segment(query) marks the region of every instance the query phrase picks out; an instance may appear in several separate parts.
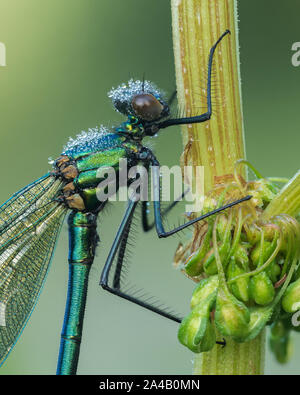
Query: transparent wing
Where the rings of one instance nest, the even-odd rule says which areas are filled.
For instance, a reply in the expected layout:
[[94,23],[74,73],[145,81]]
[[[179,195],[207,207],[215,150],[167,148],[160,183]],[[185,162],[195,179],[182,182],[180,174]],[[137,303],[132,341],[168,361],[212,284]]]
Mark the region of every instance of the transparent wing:
[[0,206],[0,232],[4,229],[29,208],[33,206],[36,201],[47,192],[50,187],[57,183],[54,177],[53,177],[48,173],[42,177],[31,184],[28,185],[16,193],[8,200]]
[[67,209],[55,200],[62,186],[61,182],[50,176],[45,177],[30,185],[15,195],[0,208],[0,218],[3,222],[0,228],[0,364],[4,361],[20,335],[35,305],[44,281],[53,252],[58,234]]

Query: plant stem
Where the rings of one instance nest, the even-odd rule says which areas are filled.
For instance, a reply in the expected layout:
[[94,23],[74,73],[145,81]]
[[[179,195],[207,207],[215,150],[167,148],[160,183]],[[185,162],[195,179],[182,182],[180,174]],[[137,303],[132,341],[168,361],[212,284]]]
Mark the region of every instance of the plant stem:
[[[206,193],[218,182],[229,177],[233,177],[234,164],[238,159],[245,158],[245,153],[240,84],[237,27],[237,17],[236,2],[232,0],[171,0],[173,25],[173,34],[177,87],[179,107],[184,109],[187,116],[206,112],[206,92],[208,55],[211,47],[226,29],[230,30],[231,34],[224,38],[215,51],[212,84],[213,89],[212,94],[213,116],[209,121],[182,127],[183,142],[185,147],[182,157],[182,164],[194,166],[204,166],[204,189]],[[227,346],[223,349],[217,344],[211,352],[204,353],[201,361],[199,356],[195,357],[194,374],[258,374],[263,372],[264,338],[264,332],[254,340],[245,344],[238,344],[226,338]],[[244,167],[239,166],[239,172],[245,172]]]
[[265,210],[262,216],[262,220],[266,221],[270,219],[272,216],[277,215],[282,213],[287,214],[293,216],[297,216],[300,211],[300,170],[295,175],[282,189],[270,203]]
[[215,346],[212,351],[203,353],[200,358],[197,356],[194,361],[194,374],[209,375],[260,375],[264,368],[265,344],[265,332],[258,336],[252,341],[240,344],[230,339],[226,339],[228,344],[223,348]]
[[213,88],[212,95],[213,115],[210,121],[200,124],[189,125],[182,127],[183,142],[185,146],[184,156],[185,164],[204,166],[205,176],[205,190],[210,190],[215,183],[215,177],[233,173],[234,163],[241,158],[245,158],[244,138],[242,116],[237,47],[237,36],[235,22],[234,0],[172,0],[173,28],[173,33],[178,99],[180,108],[184,108],[187,115],[195,115],[206,111],[206,91],[208,56],[211,47],[227,28],[232,33],[221,41],[215,53],[212,84]]

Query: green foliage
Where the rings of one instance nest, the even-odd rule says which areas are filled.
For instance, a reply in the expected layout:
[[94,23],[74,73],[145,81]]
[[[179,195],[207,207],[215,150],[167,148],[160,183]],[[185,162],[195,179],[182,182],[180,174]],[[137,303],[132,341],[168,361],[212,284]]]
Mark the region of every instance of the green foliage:
[[[237,199],[236,190],[253,196],[252,200],[240,206],[236,206],[209,221],[207,231],[198,249],[186,260],[185,269],[187,274],[199,281],[199,274],[203,277],[193,292],[191,303],[191,312],[183,321],[179,330],[179,341],[196,353],[210,350],[214,345],[216,328],[220,334],[240,343],[252,340],[268,325],[272,326],[270,342],[271,348],[278,360],[283,363],[288,357],[289,331],[298,329],[291,324],[292,314],[299,310],[300,302],[300,280],[298,264],[300,248],[300,226],[295,218],[286,214],[276,215],[267,220],[262,220],[264,211],[279,192],[276,186],[266,179],[261,179],[243,184],[236,179],[236,184],[224,186],[223,190],[215,191],[215,201],[221,202],[226,197],[231,200]],[[211,205],[213,192],[208,199]]]

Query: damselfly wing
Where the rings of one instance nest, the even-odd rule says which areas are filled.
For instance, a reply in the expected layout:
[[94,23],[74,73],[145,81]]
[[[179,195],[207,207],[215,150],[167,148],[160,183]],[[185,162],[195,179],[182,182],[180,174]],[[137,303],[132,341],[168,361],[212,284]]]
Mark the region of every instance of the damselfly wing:
[[55,178],[49,173],[21,190],[0,207],[0,365],[4,361],[16,342],[27,322],[34,308],[44,282],[60,228],[67,210],[65,206],[61,205],[57,197],[62,186],[61,180]]

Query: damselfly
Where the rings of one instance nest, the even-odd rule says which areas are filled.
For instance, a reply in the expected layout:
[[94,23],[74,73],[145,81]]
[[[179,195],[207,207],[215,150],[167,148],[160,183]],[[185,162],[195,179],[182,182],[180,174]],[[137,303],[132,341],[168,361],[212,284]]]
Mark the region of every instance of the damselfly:
[[[119,167],[120,159],[127,159],[129,168],[141,163],[148,169],[152,168],[153,177],[154,213],[156,231],[159,237],[168,237],[207,217],[250,198],[250,195],[205,214],[169,231],[165,231],[162,221],[160,197],[160,185],[159,162],[151,150],[142,145],[142,141],[145,136],[154,136],[161,129],[174,125],[204,122],[209,120],[212,112],[211,97],[211,76],[213,57],[216,46],[229,31],[226,31],[212,47],[209,55],[207,89],[207,112],[197,116],[171,119],[168,102],[157,87],[149,81],[131,80],[108,93],[116,110],[127,116],[127,121],[110,131],[102,127],[80,135],[66,145],[61,155],[53,164],[53,170],[20,191],[0,207],[0,362],[4,361],[21,333],[34,307],[43,284],[64,217],[69,212],[68,222],[69,230],[69,284],[57,371],[58,374],[75,374],[77,368],[85,307],[89,272],[93,261],[98,240],[96,228],[97,217],[107,203],[106,199],[99,199],[99,170],[110,167],[119,175]],[[180,322],[180,318],[121,290],[120,280],[125,249],[133,215],[139,200],[133,197],[129,202],[101,275],[100,285],[106,290],[174,321]],[[142,227],[146,231],[152,228],[148,221],[147,202],[142,201]],[[113,262],[116,257],[117,261],[114,271],[112,285],[108,281]],[[119,177],[114,182],[115,190],[119,188]],[[127,179],[128,185],[134,180]]]

